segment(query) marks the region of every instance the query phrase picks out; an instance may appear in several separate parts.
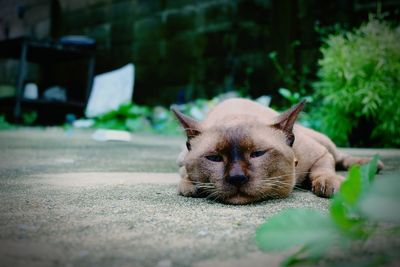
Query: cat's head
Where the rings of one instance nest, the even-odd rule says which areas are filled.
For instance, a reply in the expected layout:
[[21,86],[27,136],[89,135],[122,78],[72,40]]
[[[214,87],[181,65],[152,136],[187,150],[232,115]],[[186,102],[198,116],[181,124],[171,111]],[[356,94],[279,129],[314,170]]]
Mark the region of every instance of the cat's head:
[[229,204],[245,204],[269,198],[280,198],[288,196],[291,192],[295,183],[295,170],[296,159],[292,147],[294,140],[293,128],[296,118],[305,104],[302,102],[278,116],[273,124],[267,125],[257,121],[249,121],[238,126],[228,126],[220,125],[209,128],[203,128],[201,123],[173,109],[174,113],[185,130],[187,137],[187,147],[188,151],[183,162],[190,180],[195,184],[198,194]]

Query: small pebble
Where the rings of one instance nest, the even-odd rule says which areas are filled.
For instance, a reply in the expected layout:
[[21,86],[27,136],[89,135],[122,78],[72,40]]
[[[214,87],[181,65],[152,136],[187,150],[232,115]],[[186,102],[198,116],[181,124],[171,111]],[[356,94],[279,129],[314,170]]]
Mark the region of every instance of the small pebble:
[[198,233],[198,236],[204,236],[208,235],[208,229],[207,228],[203,228],[205,229],[201,229]]

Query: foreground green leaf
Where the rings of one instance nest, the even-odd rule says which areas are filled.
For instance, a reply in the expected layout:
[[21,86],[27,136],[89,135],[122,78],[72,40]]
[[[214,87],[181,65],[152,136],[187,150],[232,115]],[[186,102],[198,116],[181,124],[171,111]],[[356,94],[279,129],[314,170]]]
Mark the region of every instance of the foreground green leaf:
[[285,266],[302,265],[310,266],[320,263],[323,258],[327,261],[328,266],[342,266],[346,264],[350,266],[382,266],[388,263],[396,262],[398,255],[380,251],[374,255],[359,259],[354,259],[350,262],[337,261],[327,252],[338,251],[346,254],[348,250],[357,251],[356,247],[375,236],[383,234],[393,235],[396,239],[399,233],[400,211],[398,204],[400,200],[400,185],[399,178],[394,176],[374,181],[377,167],[378,158],[376,155],[370,163],[362,167],[356,166],[352,167],[346,179],[338,193],[331,201],[330,214],[325,214],[311,209],[293,209],[284,211],[273,217],[258,229],[256,233],[256,240],[259,247],[264,250],[271,251],[292,249],[297,248],[296,252],[287,257],[281,264]]
[[374,156],[371,161],[367,164],[361,166],[361,175],[363,179],[363,184],[366,185],[372,183],[374,179],[377,172],[377,169],[379,157],[378,155],[374,155]]
[[304,209],[288,209],[270,219],[257,230],[256,235],[256,240],[260,248],[267,251],[287,249],[297,246],[305,246],[315,248],[315,249],[317,255],[322,253],[325,251],[319,251],[315,247],[316,245],[322,248],[328,247],[338,240],[336,239],[340,237],[340,233],[328,215],[314,210],[302,208]]
[[347,230],[351,230],[349,229],[353,228],[356,223],[353,219],[349,218],[349,213],[348,208],[344,206],[343,202],[339,197],[335,198],[331,201],[330,209],[330,213],[331,217],[336,224],[342,229]]
[[379,221],[399,223],[400,221],[400,205],[399,207],[400,199],[400,184],[399,177],[393,176],[384,179],[380,179],[376,180],[371,188],[370,192],[361,200],[360,204],[360,208],[364,215],[370,219],[374,221]]
[[376,155],[371,162],[362,166],[353,166],[350,170],[338,193],[331,201],[330,212],[331,217],[336,224],[338,226],[352,236],[358,238],[364,238],[366,234],[362,227],[364,220],[361,218],[359,210],[358,203],[363,194],[368,191],[371,182],[375,177],[378,159]]
[[362,186],[361,170],[360,166],[353,166],[350,170],[348,175],[346,179],[342,184],[338,195],[335,197],[340,198],[341,198],[345,205],[349,205],[350,206],[355,204],[358,200],[361,194]]

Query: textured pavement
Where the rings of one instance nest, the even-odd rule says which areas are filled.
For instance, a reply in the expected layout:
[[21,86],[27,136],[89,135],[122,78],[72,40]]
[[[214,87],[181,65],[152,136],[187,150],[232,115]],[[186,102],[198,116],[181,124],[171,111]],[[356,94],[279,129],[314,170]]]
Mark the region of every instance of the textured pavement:
[[[134,135],[132,142],[96,142],[90,138],[91,131],[65,131],[59,128],[23,129],[0,131],[0,266],[215,266],[277,266],[285,253],[267,254],[260,252],[253,241],[256,228],[272,215],[287,207],[309,207],[326,210],[328,206],[328,200],[317,197],[307,191],[295,191],[288,199],[267,201],[245,206],[236,206],[220,204],[204,199],[183,198],[175,193],[178,178],[175,160],[184,142],[184,138],[176,137]],[[349,154],[370,156],[378,152],[386,166],[380,177],[400,174],[400,150],[346,149]]]

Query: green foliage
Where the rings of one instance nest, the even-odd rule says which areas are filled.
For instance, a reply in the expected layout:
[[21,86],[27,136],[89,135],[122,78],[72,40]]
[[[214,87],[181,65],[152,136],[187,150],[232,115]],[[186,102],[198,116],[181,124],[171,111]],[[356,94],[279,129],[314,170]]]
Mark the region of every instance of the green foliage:
[[[309,209],[289,209],[284,211],[278,216],[273,217],[265,224],[258,228],[256,235],[256,240],[262,250],[273,251],[279,251],[306,244],[306,246],[310,256],[317,257],[323,252],[324,246],[330,242],[333,237],[337,239],[341,237],[340,232],[335,228],[333,223],[328,214],[321,213],[321,212]],[[290,238],[285,238],[286,236]]]
[[[379,180],[374,183],[374,178],[377,168],[378,157],[376,156],[369,164],[362,166],[353,166],[339,191],[331,201],[328,215],[317,210],[305,209],[290,209],[277,214],[256,230],[256,241],[261,250],[270,251],[297,248],[297,251],[282,262],[283,266],[290,266],[301,263],[308,263],[321,261],[332,249],[341,249],[348,252],[353,248],[356,242],[365,242],[378,233],[381,234],[385,231],[390,232],[393,227],[399,226],[400,218],[398,210],[399,194],[400,187],[397,178]],[[388,260],[380,261],[381,255],[376,255],[374,266],[380,266]],[[387,225],[389,221],[393,225]],[[367,262],[364,266],[372,263]],[[383,223],[384,227],[379,227]]]
[[290,104],[290,106],[292,106],[298,103],[303,100],[307,100],[308,103],[312,102],[312,100],[313,100],[311,96],[306,96],[302,95],[298,92],[293,92],[288,89],[284,88],[280,88],[278,91],[280,95],[282,95]]
[[37,112],[33,111],[27,111],[22,113],[22,120],[23,124],[28,125],[32,125],[36,120],[38,116]]
[[268,56],[276,72],[276,76],[284,87],[278,89],[279,94],[283,97],[284,101],[278,106],[272,106],[277,110],[285,110],[298,103],[303,100],[307,100],[307,104],[300,119],[300,123],[306,127],[317,128],[316,120],[306,112],[309,108],[309,104],[313,102],[313,98],[310,94],[312,87],[312,80],[310,77],[310,66],[306,64],[302,64],[300,68],[296,68],[295,55],[295,49],[300,45],[300,41],[295,41],[290,46],[287,64],[283,64],[279,61],[277,51],[269,52]]
[[0,115],[0,130],[2,130],[9,129],[13,127],[10,123],[7,122],[4,115]]
[[316,93],[315,98],[322,99],[321,104],[314,112],[321,121],[320,130],[326,133],[339,145],[348,145],[349,141],[348,137],[356,129],[373,129],[369,136],[365,137],[369,140],[359,140],[358,145],[373,142],[374,145],[387,146],[400,146],[400,110],[398,106],[400,102],[400,51],[399,47],[400,39],[400,31],[392,28],[388,23],[375,19],[371,19],[368,23],[354,31],[329,36],[325,42],[325,46],[321,48],[322,58],[319,62],[320,68],[318,74],[320,81],[315,84]]
[[[172,113],[166,108],[161,106],[157,106],[153,108],[146,106],[140,106],[133,103],[127,103],[121,105],[118,109],[94,118],[95,123],[93,127],[97,128],[101,128],[132,131],[135,132],[150,132],[164,134],[178,134],[183,132]],[[215,97],[210,100],[200,99],[184,104],[176,105],[176,108],[185,113],[198,120],[202,120],[208,111],[218,103],[225,99],[238,96],[238,92],[229,92]],[[264,96],[254,100],[264,105],[268,105],[270,99]]]
[[133,103],[126,103],[128,104],[123,104],[116,110],[111,111],[95,118],[94,128],[102,128],[131,131],[136,132],[154,132],[156,133],[161,132],[165,134],[177,131],[177,124],[168,110],[164,108],[160,107],[153,109],[146,106],[140,106]]
[[312,98],[309,94],[312,88],[312,82],[310,78],[310,66],[304,63],[300,68],[296,67],[295,55],[295,51],[300,45],[300,41],[294,41],[290,46],[288,53],[288,60],[287,64],[283,64],[279,61],[278,57],[278,53],[275,51],[269,53],[268,56],[276,72],[277,77],[284,87],[280,88],[278,91],[281,96],[286,100],[282,109],[288,108],[304,99],[305,99],[309,102],[312,102]]

